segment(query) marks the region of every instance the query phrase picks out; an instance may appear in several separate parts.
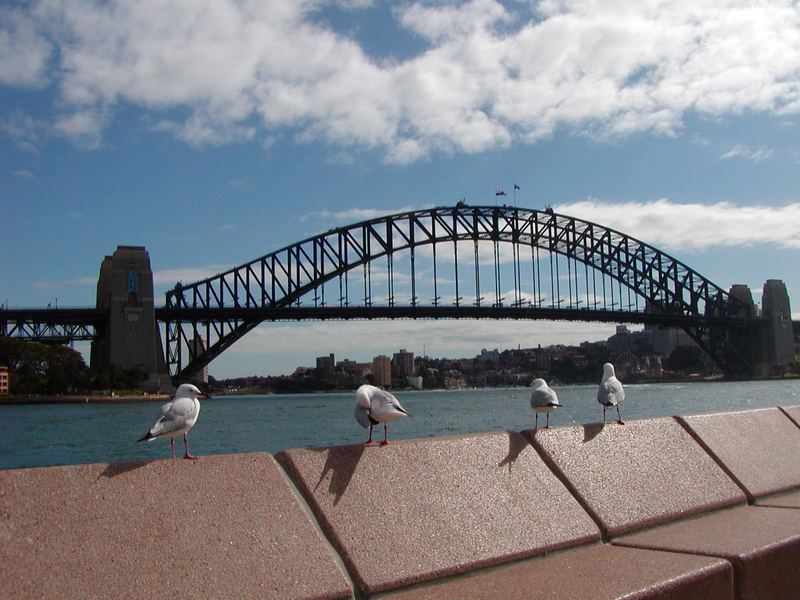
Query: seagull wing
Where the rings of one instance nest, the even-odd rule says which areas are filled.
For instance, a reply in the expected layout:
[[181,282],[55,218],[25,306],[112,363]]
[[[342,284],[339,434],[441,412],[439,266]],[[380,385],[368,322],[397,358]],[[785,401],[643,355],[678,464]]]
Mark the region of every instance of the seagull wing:
[[196,420],[199,413],[199,407],[197,402],[190,398],[182,397],[174,400],[162,406],[159,416],[156,422],[151,428],[149,432],[149,437],[157,437],[192,426]]
[[354,416],[356,420],[362,427],[367,428],[371,425],[375,425],[379,422],[369,416],[369,409],[362,407],[364,406],[356,405],[354,411]]
[[531,407],[560,406],[557,396],[554,390],[553,390],[547,386],[542,386],[535,389],[531,392],[530,403]]
[[598,389],[597,400],[599,403],[605,406],[612,406],[617,405],[625,399],[625,394],[623,386],[614,376],[601,383]]
[[383,390],[378,389],[372,394],[371,401],[370,416],[374,416],[390,414],[397,414],[408,415],[407,411],[403,408],[395,396]]

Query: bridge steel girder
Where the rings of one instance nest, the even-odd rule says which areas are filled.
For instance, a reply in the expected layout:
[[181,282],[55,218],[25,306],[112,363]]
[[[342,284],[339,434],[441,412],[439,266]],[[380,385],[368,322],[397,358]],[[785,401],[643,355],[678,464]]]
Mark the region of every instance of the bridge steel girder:
[[33,340],[49,343],[61,344],[76,341],[88,341],[96,339],[101,333],[108,317],[105,311],[89,308],[73,308],[59,309],[46,308],[44,309],[0,309],[0,336],[24,340]]
[[[629,311],[618,310],[615,322],[643,322],[637,314],[658,314],[652,321],[665,324],[686,318],[682,326],[725,371],[750,373],[752,366],[730,341],[730,332],[757,326],[758,319],[724,290],[669,254],[614,229],[553,212],[502,206],[470,206],[459,204],[390,215],[336,228],[285,247],[209,278],[187,285],[177,284],[167,295],[163,312],[166,329],[168,366],[175,382],[192,376],[264,320],[271,320],[270,310],[285,315],[313,299],[313,306],[286,319],[320,319],[330,304],[325,298],[325,289],[338,282],[338,307],[352,307],[350,274],[359,273],[360,307],[374,308],[372,264],[387,263],[377,277],[388,281],[387,307],[399,305],[395,292],[395,257],[409,252],[411,296],[408,308],[422,307],[418,300],[417,255],[429,248],[428,261],[432,255],[432,309],[441,306],[439,290],[448,278],[437,274],[437,249],[444,249],[453,256],[454,287],[453,306],[465,307],[464,289],[475,289],[474,307],[482,309],[479,316],[491,316],[490,308],[507,308],[501,286],[501,273],[508,260],[500,257],[500,245],[511,246],[514,276],[513,305],[520,314],[506,312],[491,318],[572,318],[598,321],[608,314],[606,280],[613,284],[610,289],[612,309],[623,302],[623,289],[627,293]],[[493,247],[494,273],[494,301],[490,305],[480,291],[480,279],[487,262],[479,259],[479,248]],[[548,296],[553,310],[568,300],[561,297],[560,261],[567,262],[570,316],[522,309],[541,308]],[[534,293],[526,299],[521,287],[520,258],[524,249],[530,250]],[[473,243],[474,275],[463,280],[463,245]],[[540,251],[547,253],[550,261],[550,293],[542,289]],[[603,281],[602,309],[580,309],[580,303],[599,305],[596,276]],[[580,297],[579,264],[585,268],[585,300]],[[196,338],[203,338],[204,353],[197,350]],[[592,295],[589,288],[589,269],[592,269]],[[536,292],[537,264],[540,289]],[[637,310],[641,300],[646,311]],[[635,300],[637,311],[629,310]],[[401,318],[421,318],[411,314]]]

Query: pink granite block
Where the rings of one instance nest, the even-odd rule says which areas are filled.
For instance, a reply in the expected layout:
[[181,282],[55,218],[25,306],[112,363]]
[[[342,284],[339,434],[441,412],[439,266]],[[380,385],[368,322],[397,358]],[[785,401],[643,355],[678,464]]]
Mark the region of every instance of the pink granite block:
[[280,598],[347,598],[353,594],[346,577],[285,474],[269,454],[250,454],[234,456],[208,456],[196,461],[175,460],[109,465],[100,464],[0,471],[0,586],[4,598],[142,598],[146,597],[217,598],[271,597]]
[[508,432],[398,441],[384,447],[356,445],[328,448],[287,450],[278,455],[298,483],[326,533],[337,548],[361,590],[372,593],[599,539],[598,528],[520,434]]
[[800,486],[800,430],[778,407],[757,410],[678,417],[741,486],[751,499],[788,490]]
[[744,494],[689,434],[673,418],[659,418],[616,424],[596,424],[524,431],[545,459],[575,493],[583,505],[597,519],[606,536],[615,536],[637,529],[746,501]]
[[736,596],[739,600],[782,600],[799,597],[800,584],[800,526],[800,511],[775,508],[744,506],[707,515],[624,537],[614,541],[616,545],[719,557],[729,561],[733,564]]
[[800,428],[800,406],[783,406],[779,408]]
[[733,570],[729,562],[722,559],[619,547],[608,545],[593,545],[559,553],[548,557],[523,561],[501,567],[387,594],[385,598],[393,600],[438,600],[444,598],[457,598],[461,600],[482,600],[488,598],[502,598],[506,600],[555,600],[570,599],[593,600],[633,599],[686,600],[733,600]]
[[766,497],[757,500],[756,505],[760,506],[790,508],[800,508],[800,492],[793,492]]

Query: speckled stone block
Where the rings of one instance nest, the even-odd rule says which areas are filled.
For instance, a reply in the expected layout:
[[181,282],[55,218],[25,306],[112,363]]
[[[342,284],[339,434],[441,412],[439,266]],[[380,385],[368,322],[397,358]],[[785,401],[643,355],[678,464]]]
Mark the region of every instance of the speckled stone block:
[[751,499],[788,490],[800,486],[800,430],[778,407],[757,410],[678,417],[689,426],[691,431],[739,484]]
[[89,465],[0,471],[0,587],[4,598],[247,598],[347,598],[353,594],[347,579],[280,466],[267,453],[230,456],[206,456],[196,461],[176,460],[107,465]]
[[606,536],[612,536],[746,501],[745,495],[679,423],[671,418],[659,418],[616,424],[596,424],[545,429],[524,432],[551,465],[569,485],[585,507],[596,517]]
[[800,406],[794,405],[796,406],[785,406],[779,407],[783,412],[788,415],[791,420],[800,428]]
[[349,567],[357,586],[367,593],[372,593],[599,539],[598,528],[520,434],[509,432],[398,441],[384,447],[356,445],[328,448],[288,450],[278,455],[299,485],[325,531]]
[[793,492],[766,497],[756,500],[756,504],[759,506],[778,507],[787,508],[800,508],[800,492]]
[[733,600],[733,570],[729,562],[722,559],[620,547],[602,544],[565,551],[552,556],[524,561],[444,581],[410,588],[382,596],[392,600],[438,600],[444,598],[457,598],[461,600],[482,600],[488,598],[502,598],[506,600],[560,600],[564,599],[605,600],[624,598],[671,600]]
[[630,547],[664,550],[724,558],[733,564],[736,596],[739,600],[784,600],[798,597],[800,586],[800,511],[786,509],[745,506],[719,512],[620,538],[613,543]]

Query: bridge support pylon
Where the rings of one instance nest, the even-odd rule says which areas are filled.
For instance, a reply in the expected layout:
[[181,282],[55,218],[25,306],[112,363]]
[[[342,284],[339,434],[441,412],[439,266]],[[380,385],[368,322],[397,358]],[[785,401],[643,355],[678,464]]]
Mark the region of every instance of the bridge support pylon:
[[92,342],[90,362],[92,368],[102,369],[111,367],[143,369],[148,375],[147,392],[170,392],[172,387],[166,366],[160,332],[155,317],[153,276],[148,252],[141,246],[118,246],[113,255],[105,257],[101,264],[97,287],[96,306],[109,314],[102,337]]

